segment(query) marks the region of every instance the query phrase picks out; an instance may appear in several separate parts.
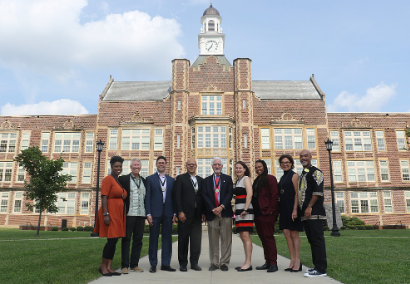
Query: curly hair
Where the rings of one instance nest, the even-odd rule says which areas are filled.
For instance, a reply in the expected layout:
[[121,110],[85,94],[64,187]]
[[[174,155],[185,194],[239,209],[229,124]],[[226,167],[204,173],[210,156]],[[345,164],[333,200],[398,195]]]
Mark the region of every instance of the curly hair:
[[120,162],[122,164],[124,160],[122,157],[118,156],[113,156],[112,158],[111,156],[110,162],[111,166],[117,162]]
[[288,154],[283,154],[283,156],[282,154],[278,160],[279,161],[279,165],[283,159],[286,158],[291,162],[291,169],[294,169],[294,160],[292,156]]

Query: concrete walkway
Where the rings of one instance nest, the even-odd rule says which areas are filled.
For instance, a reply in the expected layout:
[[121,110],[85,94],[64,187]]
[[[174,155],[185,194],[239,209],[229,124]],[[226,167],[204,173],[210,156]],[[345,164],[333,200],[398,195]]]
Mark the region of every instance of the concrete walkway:
[[[340,282],[329,277],[319,277],[309,278],[303,276],[307,267],[303,266],[303,271],[296,273],[286,272],[283,270],[289,266],[289,259],[278,255],[278,263],[279,271],[272,273],[256,270],[255,267],[264,264],[263,248],[254,244],[252,256],[253,270],[248,272],[237,272],[234,268],[242,264],[244,260],[244,252],[242,242],[238,235],[233,235],[232,252],[231,261],[229,267],[229,271],[225,272],[218,270],[212,272],[208,271],[209,265],[209,249],[208,234],[204,230],[202,238],[202,249],[199,264],[203,270],[199,272],[191,270],[188,263],[188,272],[180,272],[177,256],[177,242],[173,242],[173,250],[171,266],[178,270],[175,272],[160,271],[160,262],[157,268],[157,273],[149,273],[149,261],[147,256],[140,259],[139,267],[144,269],[144,273],[131,272],[127,275],[107,277],[102,277],[91,282],[93,284],[107,284],[111,283],[132,284],[138,283],[142,284],[149,283],[186,284],[190,283],[199,284],[205,284],[222,283],[229,284],[278,283],[282,284],[291,283],[306,283],[325,284],[329,283],[336,284]],[[120,251],[117,250],[115,257],[120,257]],[[161,250],[158,254],[159,261],[161,257]],[[144,238],[143,242],[148,242],[148,238]]]

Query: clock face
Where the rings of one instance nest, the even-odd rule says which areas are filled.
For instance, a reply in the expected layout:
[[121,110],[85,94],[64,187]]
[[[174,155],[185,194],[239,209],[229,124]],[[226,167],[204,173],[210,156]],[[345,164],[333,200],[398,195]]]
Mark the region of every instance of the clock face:
[[210,40],[206,42],[205,49],[209,52],[213,52],[217,51],[218,47],[218,43],[217,42],[213,40]]

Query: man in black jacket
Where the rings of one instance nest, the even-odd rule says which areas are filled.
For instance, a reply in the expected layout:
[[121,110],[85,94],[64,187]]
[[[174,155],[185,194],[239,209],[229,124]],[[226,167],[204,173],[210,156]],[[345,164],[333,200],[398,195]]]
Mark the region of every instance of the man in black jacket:
[[[132,271],[139,272],[143,272],[143,269],[139,268],[138,266],[142,245],[142,241],[145,223],[146,215],[145,209],[146,183],[145,179],[140,176],[139,173],[141,169],[141,161],[137,158],[132,160],[130,165],[131,173],[128,175],[120,176],[119,179],[120,183],[127,192],[127,197],[124,201],[126,206],[126,236],[122,240],[122,274],[128,274],[128,267]],[[132,239],[131,262],[130,259],[130,249],[131,237]]]
[[197,164],[194,158],[189,158],[186,163],[187,173],[177,176],[174,188],[174,201],[178,217],[178,258],[180,266],[180,271],[185,272],[187,271],[188,258],[188,247],[190,242],[190,257],[191,269],[198,271],[203,270],[198,265],[198,261],[201,251],[202,227],[202,221],[206,218],[203,214],[202,185],[203,179],[196,175]]

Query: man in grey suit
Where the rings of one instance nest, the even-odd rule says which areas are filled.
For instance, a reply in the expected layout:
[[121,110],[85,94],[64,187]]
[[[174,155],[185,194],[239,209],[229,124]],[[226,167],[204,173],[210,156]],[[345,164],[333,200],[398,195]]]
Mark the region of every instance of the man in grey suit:
[[155,273],[158,262],[157,255],[160,226],[162,223],[162,245],[161,266],[161,270],[172,272],[177,271],[170,266],[172,251],[172,225],[175,221],[176,218],[173,203],[172,194],[173,196],[174,179],[166,174],[166,166],[167,162],[165,156],[159,156],[156,162],[157,172],[147,177],[147,188],[146,203],[145,203],[147,218],[150,226],[149,249],[148,255],[151,266],[149,272]]
[[201,251],[202,227],[202,221],[206,218],[203,214],[202,185],[203,179],[196,175],[197,164],[195,158],[189,158],[186,163],[187,173],[177,176],[174,189],[174,199],[175,205],[178,215],[178,258],[180,266],[180,271],[185,272],[187,271],[188,258],[188,248],[190,243],[190,257],[191,269],[198,271],[203,270],[198,266],[198,262]]

